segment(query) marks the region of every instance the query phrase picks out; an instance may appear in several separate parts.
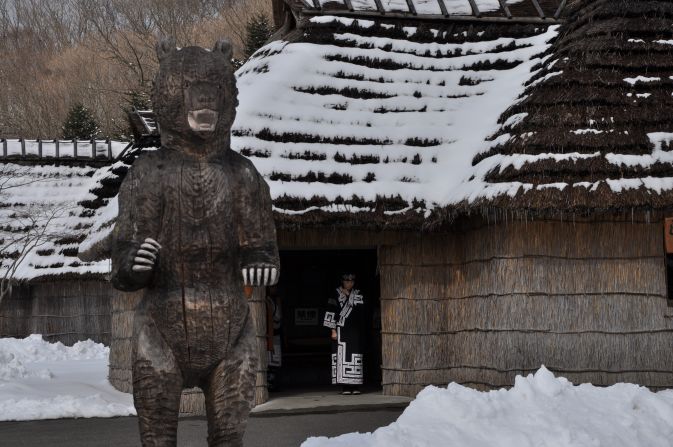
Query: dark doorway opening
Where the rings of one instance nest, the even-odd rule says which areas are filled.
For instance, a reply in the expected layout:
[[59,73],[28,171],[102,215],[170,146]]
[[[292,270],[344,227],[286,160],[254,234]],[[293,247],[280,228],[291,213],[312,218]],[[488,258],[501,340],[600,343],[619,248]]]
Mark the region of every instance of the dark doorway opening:
[[314,250],[280,251],[282,277],[278,286],[282,312],[280,335],[282,350],[282,363],[280,367],[270,367],[271,374],[270,391],[287,391],[323,388],[331,386],[331,349],[330,330],[322,325],[328,300],[339,286],[342,274],[347,272],[356,274],[356,287],[364,296],[367,327],[364,336],[366,340],[364,352],[364,386],[368,389],[381,389],[381,368],[380,284],[377,263],[377,253],[375,249],[367,250]]

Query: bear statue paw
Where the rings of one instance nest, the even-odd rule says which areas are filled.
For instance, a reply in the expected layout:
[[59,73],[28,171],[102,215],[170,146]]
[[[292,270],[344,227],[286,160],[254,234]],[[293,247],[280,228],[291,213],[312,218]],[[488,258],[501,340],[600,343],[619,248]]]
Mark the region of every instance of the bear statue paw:
[[251,266],[243,268],[242,271],[243,278],[245,286],[270,286],[275,285],[278,281],[279,277],[277,268],[269,265],[261,265],[257,266]]
[[132,267],[132,271],[137,272],[146,272],[152,270],[155,265],[161,245],[155,240],[147,237],[138,250],[134,258],[134,262]]

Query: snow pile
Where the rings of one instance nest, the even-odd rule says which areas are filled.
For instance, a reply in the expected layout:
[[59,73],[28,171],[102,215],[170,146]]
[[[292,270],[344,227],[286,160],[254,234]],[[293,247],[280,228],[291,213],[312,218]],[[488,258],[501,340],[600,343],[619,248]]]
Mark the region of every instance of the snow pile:
[[575,386],[564,378],[557,378],[543,366],[536,374],[525,377],[517,376],[513,389],[481,392],[452,383],[446,388],[428,387],[421,392],[395,423],[367,434],[353,433],[333,438],[309,438],[301,447],[387,447],[401,446],[509,447],[670,447],[673,442],[673,391],[669,390],[655,393],[637,385],[619,384],[606,388],[595,387],[589,384]]
[[131,395],[116,391],[107,381],[109,348],[89,340],[77,343],[70,348],[60,343],[49,343],[43,340],[41,335],[32,335],[24,339],[5,338],[0,340],[0,421],[48,419],[71,417],[105,417],[135,415]]

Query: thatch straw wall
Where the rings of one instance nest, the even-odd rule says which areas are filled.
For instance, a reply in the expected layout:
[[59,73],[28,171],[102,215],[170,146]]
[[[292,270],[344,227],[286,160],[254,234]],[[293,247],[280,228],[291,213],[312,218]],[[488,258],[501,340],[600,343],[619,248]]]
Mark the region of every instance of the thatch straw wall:
[[89,339],[106,344],[110,344],[110,296],[111,292],[107,283],[100,280],[54,280],[46,282],[35,282],[17,287],[11,295],[3,300],[0,306],[0,337],[11,337],[22,338],[32,334],[42,334],[44,339],[51,342],[59,341],[67,345],[71,345],[78,341]]
[[518,222],[481,226],[460,232],[418,236],[400,245],[382,247],[380,251],[383,348],[383,386],[385,394],[413,396],[427,384],[445,385],[452,381],[480,388],[491,388],[512,385],[516,374],[528,374],[543,365],[573,381],[607,385],[622,381],[639,383],[654,388],[673,387],[673,311],[667,306],[662,224],[641,222]]
[[[110,346],[109,380],[116,389],[128,393],[132,392],[132,382],[131,371],[132,365],[133,329],[135,310],[143,295],[143,291],[132,293],[127,293],[115,291],[112,300],[112,340]],[[261,288],[257,288],[250,301],[250,307],[255,325],[261,360],[257,374],[255,400],[255,405],[266,402],[268,398],[268,393],[266,385],[266,343],[265,339],[266,321],[263,292]],[[205,404],[202,392],[197,388],[183,391],[180,411],[181,415],[205,415]]]
[[115,388],[123,392],[132,393],[132,382],[131,371],[132,367],[133,331],[134,320],[136,308],[142,298],[144,291],[128,293],[121,292],[114,290],[112,299],[111,322],[112,339],[110,346],[109,371],[109,381]]

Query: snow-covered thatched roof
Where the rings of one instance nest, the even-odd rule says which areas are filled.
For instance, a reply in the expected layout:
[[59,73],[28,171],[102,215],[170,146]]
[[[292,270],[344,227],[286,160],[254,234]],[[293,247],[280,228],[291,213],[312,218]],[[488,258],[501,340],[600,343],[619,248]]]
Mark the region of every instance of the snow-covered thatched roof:
[[673,82],[673,2],[649,0],[584,0],[573,5],[567,21],[541,69],[531,80],[522,100],[508,109],[501,119],[505,124],[495,139],[498,144],[475,157],[474,168],[490,186],[512,191],[510,195],[500,196],[489,201],[490,206],[521,209],[579,211],[584,210],[631,208],[670,208],[673,204]]
[[238,72],[239,106],[232,143],[235,149],[250,158],[269,183],[279,223],[352,223],[397,226],[418,225],[436,209],[502,192],[499,187],[493,188],[474,177],[472,159],[492,145],[488,138],[498,131],[500,115],[518,100],[528,82],[547,60],[541,57],[557,34],[558,26],[490,23],[408,23],[397,21],[356,19],[333,16],[311,17],[301,32],[292,39],[273,42],[258,51]]
[[[98,142],[94,145],[87,141],[77,141],[77,158],[74,152],[75,143],[71,141],[60,141],[58,155],[54,142],[7,140],[0,143],[4,149],[0,153],[0,245],[3,249],[0,263],[5,269],[28,248],[27,255],[13,276],[19,280],[68,275],[99,275],[109,272],[109,261],[82,262],[77,256],[79,245],[99,223],[106,220],[103,214],[110,200],[114,201],[121,179],[133,159],[127,155],[117,160],[128,143],[118,142]],[[43,234],[39,229],[46,225],[47,231]],[[25,235],[42,235],[37,238]]]
[[[669,154],[673,137],[673,117],[669,111],[673,96],[673,3],[653,0],[572,0],[564,24],[521,22],[342,17],[324,13],[308,15],[280,39],[263,47],[238,71],[239,105],[231,146],[250,159],[269,182],[277,225],[290,228],[306,225],[341,225],[365,228],[423,228],[449,222],[448,217],[481,210],[588,212],[629,208],[670,209],[673,202],[673,157]],[[116,214],[116,191],[126,171],[140,151],[135,149],[118,162],[94,169],[91,164],[62,165],[63,175],[75,180],[59,182],[63,199],[77,195],[78,211],[62,224],[75,235],[86,260],[104,255]],[[75,241],[31,261],[32,269],[52,273],[85,270],[74,258],[49,258],[71,254]],[[38,198],[39,193],[26,190],[20,194]],[[41,163],[35,162],[36,175],[42,175]],[[59,176],[53,165],[44,171]],[[540,1],[545,8],[553,11],[554,5]],[[513,13],[518,3],[507,1]]]

